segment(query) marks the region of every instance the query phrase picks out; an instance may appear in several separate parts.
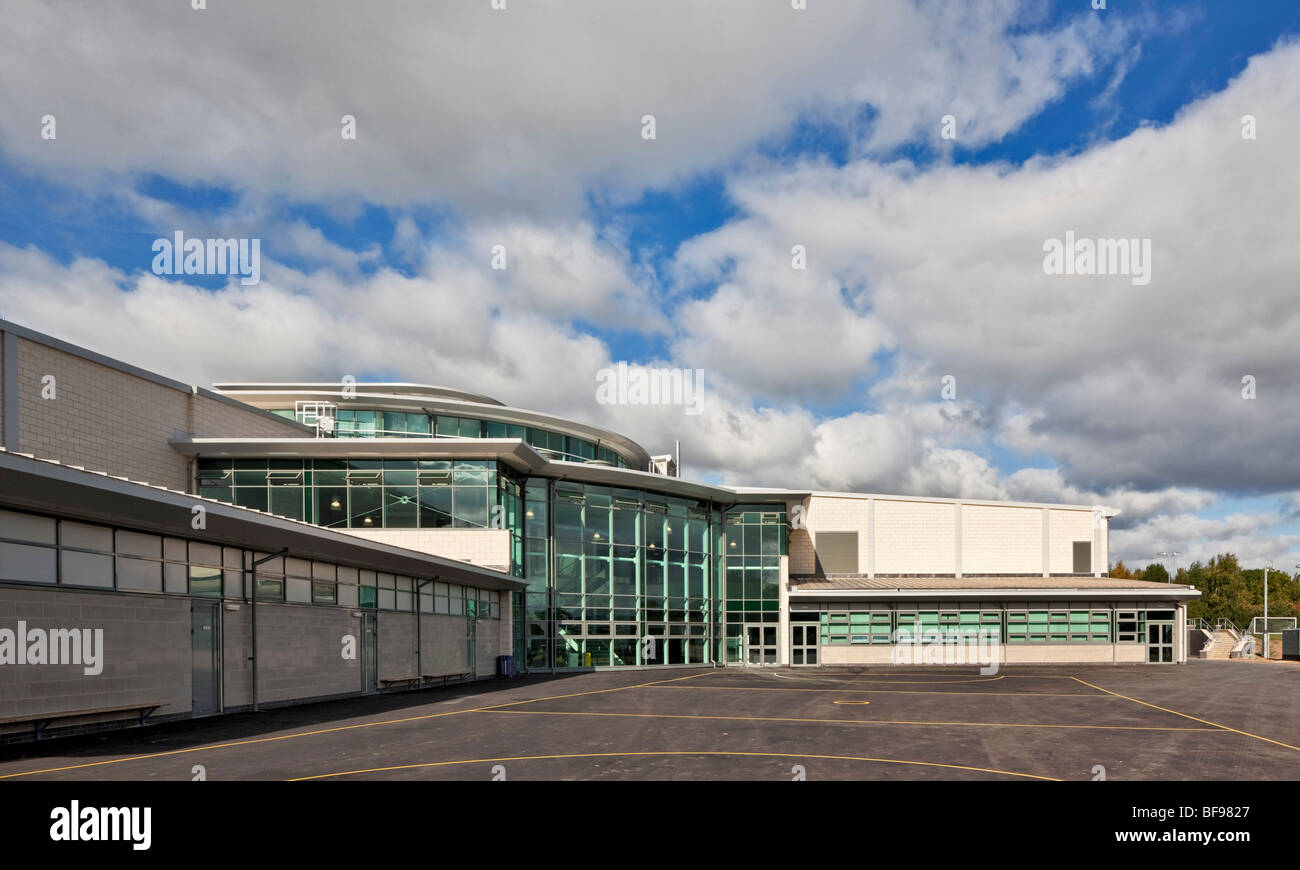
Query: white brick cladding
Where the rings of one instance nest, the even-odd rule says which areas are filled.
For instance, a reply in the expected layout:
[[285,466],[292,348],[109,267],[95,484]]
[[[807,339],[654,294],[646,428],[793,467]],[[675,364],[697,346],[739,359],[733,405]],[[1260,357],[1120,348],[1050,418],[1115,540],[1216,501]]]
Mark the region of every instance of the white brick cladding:
[[874,564],[876,574],[955,574],[955,510],[952,502],[932,503],[875,499],[875,535],[877,547]]
[[962,573],[977,574],[1042,574],[1042,510],[1034,508],[963,504],[962,509]]
[[[1073,561],[1072,546],[1074,541],[1087,541],[1091,545],[1093,537],[1092,512],[1083,510],[1075,511],[1052,509],[1049,513],[1050,573],[1073,573]],[[1100,567],[1093,565],[1093,570],[1101,570],[1104,574],[1109,565]]]
[[863,499],[822,497],[812,497],[806,505],[805,518],[806,530],[792,530],[789,549],[790,574],[812,574],[815,570],[815,558],[813,537],[817,531],[857,531],[859,535],[859,571],[865,572],[868,561],[870,543],[867,533],[869,502]]
[[509,530],[460,528],[438,529],[379,529],[361,530],[355,529],[339,530],[367,539],[410,549],[446,558],[467,561],[475,565],[508,572],[510,568],[510,535]]
[[[802,576],[816,572],[815,540],[818,532],[858,532],[858,573],[881,575],[957,574],[957,511],[954,500],[903,500],[896,497],[812,495],[804,501],[806,529],[791,529],[789,548],[789,573]],[[1042,575],[1044,566],[1043,520],[1045,507],[1048,516],[1050,573],[1073,573],[1073,541],[1093,541],[1093,513],[1091,507],[1050,507],[1037,505],[965,503],[961,503],[961,573],[965,575]],[[1108,566],[1108,529],[1104,522],[1092,570],[1105,574]]]

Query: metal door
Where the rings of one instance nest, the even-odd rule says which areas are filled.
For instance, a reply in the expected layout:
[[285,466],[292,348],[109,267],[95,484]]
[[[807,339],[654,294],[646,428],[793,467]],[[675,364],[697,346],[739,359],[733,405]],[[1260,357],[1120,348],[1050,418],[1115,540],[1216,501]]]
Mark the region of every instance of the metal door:
[[367,694],[378,692],[378,654],[377,631],[377,613],[362,613],[362,691]]
[[476,668],[477,653],[476,648],[476,635],[477,631],[476,626],[477,621],[476,616],[471,613],[467,615],[467,642],[466,655],[467,657],[466,668],[469,674],[469,679],[473,679],[477,677]]
[[220,681],[219,658],[220,645],[219,604],[214,602],[191,602],[192,677],[192,715],[197,716],[211,715],[220,712]]

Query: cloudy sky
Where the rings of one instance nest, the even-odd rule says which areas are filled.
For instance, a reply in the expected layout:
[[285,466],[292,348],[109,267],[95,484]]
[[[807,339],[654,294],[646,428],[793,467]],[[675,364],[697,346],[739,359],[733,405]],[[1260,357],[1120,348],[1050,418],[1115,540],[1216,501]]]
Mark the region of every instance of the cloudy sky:
[[[1109,504],[1124,511],[1113,523],[1113,555],[1143,565],[1159,550],[1180,550],[1179,565],[1228,550],[1250,567],[1300,563],[1300,35],[1300,8],[1293,0],[1171,3],[1087,0],[954,2],[735,0],[538,0],[357,3],[166,0],[103,4],[0,1],[0,317],[185,380],[391,378],[459,387],[624,431],[657,453],[681,439],[687,476],[731,484]],[[704,412],[597,404],[597,372],[617,362],[703,370]],[[223,275],[155,275],[153,241],[180,231],[190,238],[260,238],[262,280],[248,287]],[[1044,243],[1074,238],[1150,240],[1149,283],[1127,275],[1046,274]]]

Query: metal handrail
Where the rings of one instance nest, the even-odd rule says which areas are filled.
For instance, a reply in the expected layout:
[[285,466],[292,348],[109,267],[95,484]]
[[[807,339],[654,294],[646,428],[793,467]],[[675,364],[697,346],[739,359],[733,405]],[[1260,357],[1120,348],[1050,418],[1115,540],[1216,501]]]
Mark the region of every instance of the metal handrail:
[[[369,438],[398,437],[429,439],[453,439],[471,438],[475,436],[463,436],[432,432],[412,432],[405,430],[390,430],[378,428],[340,430],[337,424],[329,437],[344,439],[355,439],[360,440]],[[569,453],[548,448],[537,447],[530,444],[539,454],[564,461],[583,463],[607,463],[607,461]]]
[[1236,626],[1232,621],[1226,618],[1218,618],[1215,623],[1215,630],[1226,630],[1231,632],[1237,640],[1241,639],[1244,633],[1241,629]]

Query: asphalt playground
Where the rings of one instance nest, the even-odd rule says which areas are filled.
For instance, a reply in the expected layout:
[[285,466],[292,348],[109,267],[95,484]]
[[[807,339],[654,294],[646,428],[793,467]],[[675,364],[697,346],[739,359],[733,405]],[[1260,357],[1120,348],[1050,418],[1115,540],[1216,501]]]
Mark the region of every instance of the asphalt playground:
[[975,668],[667,669],[524,677],[60,738],[0,749],[0,779],[86,781],[266,780],[1019,780],[1300,780],[1300,664],[1195,661],[1179,666],[1099,666],[1019,667],[984,676]]

